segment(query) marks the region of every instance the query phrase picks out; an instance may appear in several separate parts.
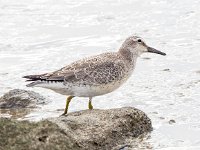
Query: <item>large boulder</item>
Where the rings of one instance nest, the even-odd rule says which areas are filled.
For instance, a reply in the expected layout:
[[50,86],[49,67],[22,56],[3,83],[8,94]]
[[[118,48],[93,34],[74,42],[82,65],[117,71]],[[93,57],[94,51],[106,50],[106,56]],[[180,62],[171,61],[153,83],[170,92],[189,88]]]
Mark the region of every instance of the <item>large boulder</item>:
[[16,109],[21,108],[34,108],[41,104],[45,104],[45,102],[46,102],[44,97],[35,92],[31,91],[16,89],[15,89],[8,92],[1,97],[0,98],[0,109],[8,109],[12,108]]
[[[13,149],[23,149],[24,147],[28,150],[29,149],[72,149],[99,150],[103,149],[107,150],[116,149],[126,149],[129,147],[130,149],[135,148],[138,142],[136,137],[141,137],[152,130],[151,120],[141,111],[137,109],[129,107],[122,108],[103,110],[86,110],[77,112],[69,113],[68,115],[55,118],[51,118],[47,120],[36,123],[30,123],[26,121],[20,122],[10,120],[0,119],[0,133],[4,140],[0,140],[0,146],[6,145],[14,146]],[[9,147],[5,147],[5,149]]]
[[66,116],[62,116],[58,118],[49,119],[55,123],[61,128],[83,149],[93,149],[91,150],[100,149],[111,149],[114,147],[119,147],[119,145],[123,146],[128,144],[125,142],[132,140],[137,137],[152,130],[152,126],[150,120],[145,113],[135,108],[129,107],[125,107],[123,108],[112,109],[104,110],[85,110],[83,111],[70,113]]
[[51,122],[46,120],[35,123],[26,121],[20,121],[12,120],[4,118],[0,118],[0,150],[72,150],[70,149],[76,150],[80,150],[80,147],[71,139],[69,137],[66,133],[55,124]]

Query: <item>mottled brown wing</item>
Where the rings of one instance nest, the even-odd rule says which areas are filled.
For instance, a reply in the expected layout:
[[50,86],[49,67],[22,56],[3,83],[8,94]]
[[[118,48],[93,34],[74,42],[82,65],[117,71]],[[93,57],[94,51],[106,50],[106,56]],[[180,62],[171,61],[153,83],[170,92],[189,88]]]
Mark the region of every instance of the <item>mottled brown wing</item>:
[[125,67],[124,65],[120,63],[110,62],[103,62],[101,63],[95,64],[91,66],[82,68],[77,71],[75,71],[73,76],[65,76],[65,82],[75,82],[80,84],[91,85],[91,84],[96,85],[109,83],[117,80],[122,78],[122,71],[123,71]]
[[42,78],[46,79],[44,80],[55,81],[64,81],[65,83],[84,84],[88,85],[91,84],[106,84],[106,83],[114,81],[114,80],[122,78],[122,73],[125,68],[124,63],[115,57],[114,57],[112,53],[108,54],[109,53],[106,54],[98,55],[94,57],[90,57],[90,58],[77,61],[65,67],[64,67],[57,71],[51,73],[45,74]]
[[53,81],[60,80],[65,81],[63,80],[69,81],[73,81],[77,78],[76,77],[75,73],[77,72],[81,72],[86,68],[90,67],[90,65],[91,65],[96,61],[92,59],[87,61],[85,60],[80,60],[75,62],[60,69],[51,73],[44,74],[41,78],[49,81]]

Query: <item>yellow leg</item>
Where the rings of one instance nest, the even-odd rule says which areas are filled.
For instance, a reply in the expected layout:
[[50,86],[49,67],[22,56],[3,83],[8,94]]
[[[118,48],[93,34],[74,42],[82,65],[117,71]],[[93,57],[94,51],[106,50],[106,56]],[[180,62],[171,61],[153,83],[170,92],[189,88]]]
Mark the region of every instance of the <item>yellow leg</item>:
[[71,100],[74,96],[69,96],[66,101],[66,106],[63,114],[61,115],[63,115],[67,114],[68,110],[69,104]]
[[91,110],[93,109],[92,102],[92,97],[89,98],[88,108]]

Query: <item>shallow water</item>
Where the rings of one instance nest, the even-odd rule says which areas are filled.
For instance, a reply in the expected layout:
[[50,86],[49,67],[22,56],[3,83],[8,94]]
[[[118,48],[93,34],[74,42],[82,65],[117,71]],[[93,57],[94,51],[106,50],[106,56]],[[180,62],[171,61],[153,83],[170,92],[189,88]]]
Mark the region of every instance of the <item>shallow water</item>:
[[[148,44],[167,53],[165,57],[159,55],[145,54],[138,60],[136,69],[133,75],[125,85],[114,92],[103,96],[94,98],[93,102],[94,108],[104,109],[128,106],[132,106],[140,109],[147,113],[152,120],[154,130],[147,142],[154,149],[200,149],[200,104],[199,100],[200,96],[200,22],[200,1],[196,0],[184,0],[180,1],[176,0],[142,0],[132,0],[122,1],[118,0],[100,1],[95,0],[79,1],[67,0],[69,1],[43,0],[37,0],[33,1],[21,0],[18,1],[10,0],[0,1],[0,91],[0,95],[13,88],[17,88],[33,90],[45,96],[49,99],[49,104],[25,116],[21,119],[37,120],[60,115],[65,105],[65,96],[60,95],[48,90],[35,88],[34,89],[26,88],[24,80],[20,77],[24,75],[42,73],[52,71],[83,57],[116,50],[127,36],[132,34],[136,34],[144,38]],[[76,98],[71,102],[70,111],[82,110],[87,108],[87,99],[83,98]]]

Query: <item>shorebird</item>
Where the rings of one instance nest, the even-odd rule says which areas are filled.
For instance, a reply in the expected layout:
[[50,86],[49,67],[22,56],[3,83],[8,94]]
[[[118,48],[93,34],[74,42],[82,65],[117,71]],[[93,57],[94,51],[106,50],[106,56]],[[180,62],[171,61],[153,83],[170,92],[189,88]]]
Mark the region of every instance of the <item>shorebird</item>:
[[147,52],[152,53],[156,53],[162,55],[167,55],[160,51],[148,46],[140,37],[136,36],[130,36],[124,41],[122,45],[117,52],[113,52],[103,53],[98,55],[85,58],[74,62],[58,70],[53,72],[36,75],[30,75],[22,77],[29,79],[26,81],[33,81],[26,87],[40,87],[50,89],[54,91],[63,95],[68,95],[66,102],[66,106],[63,115],[67,114],[70,101],[74,97],[89,97],[89,101],[88,106],[89,109],[93,109],[92,102],[92,98],[96,96],[103,95],[111,92],[118,88],[130,77],[134,70],[137,58],[142,54]]

